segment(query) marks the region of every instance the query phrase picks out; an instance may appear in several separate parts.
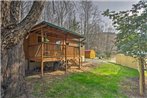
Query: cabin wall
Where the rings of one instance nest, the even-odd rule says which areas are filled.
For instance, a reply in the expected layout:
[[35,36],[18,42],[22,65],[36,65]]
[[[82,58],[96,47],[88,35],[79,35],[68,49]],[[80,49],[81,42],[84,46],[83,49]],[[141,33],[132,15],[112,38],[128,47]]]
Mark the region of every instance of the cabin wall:
[[29,41],[28,40],[29,48],[29,57],[36,57],[34,56],[39,57],[41,57],[41,44],[38,42],[41,40],[41,36],[39,40],[39,37],[41,35],[39,35],[35,33],[30,33],[30,35],[28,39]]
[[[65,49],[64,51],[65,47],[65,42],[63,38],[61,39],[49,36],[47,36],[47,40],[48,39],[43,45],[44,45],[44,58],[45,56],[47,57],[54,58],[61,57],[61,55],[64,59]],[[30,33],[28,38],[26,39],[25,39],[24,43],[24,47],[26,59],[31,58],[41,58],[41,39],[42,41],[41,37],[40,39],[41,35],[34,33]],[[72,57],[74,58],[79,57],[79,43],[74,41],[67,40],[66,44],[67,43],[70,43],[66,45],[67,49],[67,57]],[[80,47],[81,51],[80,49],[80,53],[82,57],[83,59],[84,57],[84,49],[85,49],[84,47]],[[60,43],[57,42],[61,41],[60,42]],[[29,45],[29,49],[28,47]]]
[[29,38],[29,45],[39,44],[38,43],[38,37],[37,39],[38,35],[34,33],[30,33]]
[[73,58],[78,57],[79,57],[79,43],[71,41],[66,41],[70,44],[68,45],[67,46],[67,56],[70,57],[75,57]]

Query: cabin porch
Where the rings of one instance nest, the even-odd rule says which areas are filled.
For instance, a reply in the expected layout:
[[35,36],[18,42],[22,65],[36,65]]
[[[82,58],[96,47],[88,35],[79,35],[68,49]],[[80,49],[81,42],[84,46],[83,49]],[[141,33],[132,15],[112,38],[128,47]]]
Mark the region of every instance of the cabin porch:
[[65,66],[65,71],[67,71],[67,67],[69,62],[72,63],[76,64],[80,68],[82,63],[81,59],[81,55],[85,52],[84,51],[80,49],[82,49],[82,37],[76,34],[70,33],[70,31],[67,32],[63,31],[63,27],[61,30],[59,28],[51,27],[47,25],[48,26],[37,25],[30,31],[29,35],[25,38],[24,43],[25,56],[28,61],[40,62],[41,70],[41,74],[43,77],[44,71],[44,62],[55,62],[53,61],[65,62],[63,63]]

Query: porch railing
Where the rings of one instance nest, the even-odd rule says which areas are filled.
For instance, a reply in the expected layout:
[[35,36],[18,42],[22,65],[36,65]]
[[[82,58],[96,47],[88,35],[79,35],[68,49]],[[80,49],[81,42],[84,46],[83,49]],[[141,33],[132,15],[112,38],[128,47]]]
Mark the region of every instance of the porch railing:
[[[43,55],[44,58],[58,58],[65,57],[65,45],[52,43],[43,43]],[[30,59],[31,57],[33,58],[37,58],[41,57],[41,50],[42,52],[41,48],[42,50],[41,45],[42,43],[37,44],[31,45],[30,45],[28,49],[29,49],[28,52],[29,50],[29,55]],[[75,46],[67,45],[66,46],[66,53],[67,57],[77,57],[79,54],[79,48]]]

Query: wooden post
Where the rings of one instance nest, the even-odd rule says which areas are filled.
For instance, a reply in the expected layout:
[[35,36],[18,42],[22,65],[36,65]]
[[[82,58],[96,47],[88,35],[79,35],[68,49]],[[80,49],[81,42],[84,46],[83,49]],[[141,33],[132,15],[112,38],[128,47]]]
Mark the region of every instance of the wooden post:
[[145,92],[145,79],[144,66],[144,59],[143,58],[139,58],[139,80],[140,94],[142,96],[144,96]]
[[66,43],[67,39],[67,35],[66,34],[65,41],[65,71],[67,74],[67,47]]
[[61,60],[64,60],[64,39],[62,39],[61,52]]
[[44,48],[44,44],[43,46],[44,42],[43,44],[44,40],[44,36],[42,28],[41,29],[41,39],[42,37],[41,41],[42,39],[41,46],[41,74],[42,78],[44,73],[43,70],[44,72],[43,68],[44,70],[43,58]]
[[28,62],[26,63],[28,63],[27,70],[30,71],[30,60],[28,58]]
[[43,61],[41,61],[41,76],[42,78],[44,73],[43,70],[44,68]]
[[80,38],[79,41],[80,42],[79,45],[79,69],[81,69],[81,48],[80,50],[81,45]]
[[[29,44],[30,38],[28,34],[28,39],[26,39],[27,43],[27,50],[28,48],[27,55],[27,59],[28,57],[27,61],[28,65],[27,68],[26,73],[30,72],[30,54],[29,49],[30,51],[29,46],[30,42]],[[25,49],[25,51],[26,51],[26,50]]]

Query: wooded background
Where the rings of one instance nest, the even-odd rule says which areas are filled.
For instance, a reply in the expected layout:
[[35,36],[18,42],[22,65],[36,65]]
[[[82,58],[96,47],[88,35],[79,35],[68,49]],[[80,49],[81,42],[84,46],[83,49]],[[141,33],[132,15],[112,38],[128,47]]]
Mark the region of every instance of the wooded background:
[[[94,49],[97,53],[98,54],[107,56],[116,50],[115,43],[115,38],[116,36],[114,30],[112,26],[104,22],[101,15],[101,11],[99,10],[97,5],[93,4],[96,2],[92,1],[48,1],[46,2],[45,3],[44,8],[42,12],[41,16],[38,21],[38,23],[42,21],[45,21],[53,23],[59,26],[62,26],[70,30],[78,33],[84,36],[86,40],[85,41],[85,45],[86,49]],[[24,18],[27,14],[31,7],[32,3],[32,1],[25,1],[23,2],[22,3],[22,9],[21,14],[22,12],[21,18]],[[98,39],[100,40],[97,40]]]

